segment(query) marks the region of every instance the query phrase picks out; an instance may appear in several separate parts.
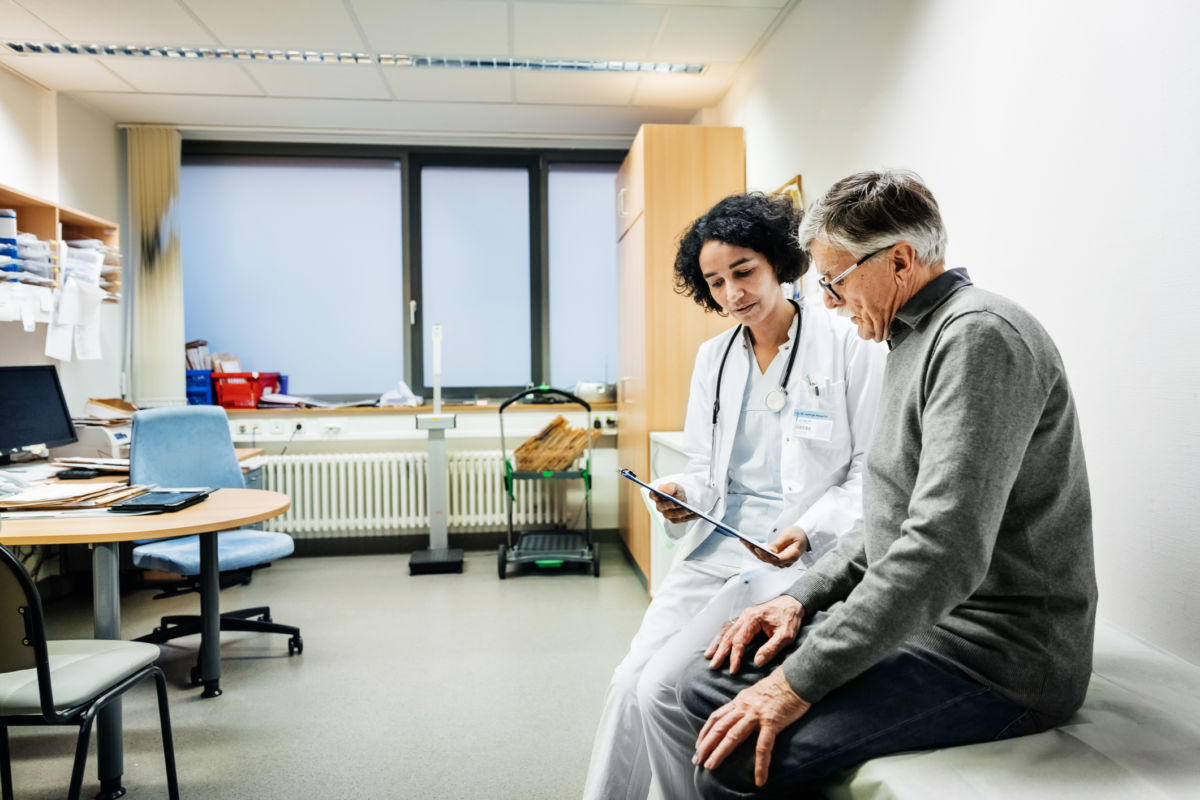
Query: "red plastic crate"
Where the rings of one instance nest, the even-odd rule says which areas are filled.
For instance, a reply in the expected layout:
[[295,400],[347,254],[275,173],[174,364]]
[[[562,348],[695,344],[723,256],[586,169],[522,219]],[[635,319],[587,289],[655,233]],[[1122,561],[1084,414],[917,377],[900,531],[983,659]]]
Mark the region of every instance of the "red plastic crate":
[[213,372],[212,376],[215,384],[217,405],[227,408],[256,408],[260,398],[265,390],[282,393],[280,382],[281,374],[273,372],[254,372],[220,373]]

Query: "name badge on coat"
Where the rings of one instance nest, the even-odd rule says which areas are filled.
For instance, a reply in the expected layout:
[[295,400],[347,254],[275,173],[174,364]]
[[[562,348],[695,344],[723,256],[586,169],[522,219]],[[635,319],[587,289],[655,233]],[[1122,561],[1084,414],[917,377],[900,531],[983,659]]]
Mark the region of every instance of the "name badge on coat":
[[833,418],[831,414],[815,410],[793,409],[793,426],[792,431],[793,435],[802,438],[826,442],[831,441],[833,433]]

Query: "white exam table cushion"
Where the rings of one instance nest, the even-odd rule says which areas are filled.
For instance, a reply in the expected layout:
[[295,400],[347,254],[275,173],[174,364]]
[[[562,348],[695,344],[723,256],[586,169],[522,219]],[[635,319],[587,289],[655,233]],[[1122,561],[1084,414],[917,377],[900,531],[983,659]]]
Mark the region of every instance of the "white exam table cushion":
[[984,800],[1013,798],[1059,800],[1155,800],[1159,798],[1200,798],[1200,668],[1148,645],[1102,622],[1097,623],[1093,675],[1084,705],[1066,724],[1050,731],[1010,740],[884,757],[867,762],[840,783],[825,787],[830,800]]

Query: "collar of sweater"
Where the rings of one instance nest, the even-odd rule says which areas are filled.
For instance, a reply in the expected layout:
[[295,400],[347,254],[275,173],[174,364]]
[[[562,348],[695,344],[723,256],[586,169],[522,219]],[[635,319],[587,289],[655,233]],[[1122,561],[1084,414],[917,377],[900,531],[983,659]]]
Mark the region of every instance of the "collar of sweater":
[[898,311],[891,325],[888,345],[890,350],[900,345],[904,339],[927,317],[961,287],[973,284],[965,268],[957,268],[945,271],[930,281],[913,295]]

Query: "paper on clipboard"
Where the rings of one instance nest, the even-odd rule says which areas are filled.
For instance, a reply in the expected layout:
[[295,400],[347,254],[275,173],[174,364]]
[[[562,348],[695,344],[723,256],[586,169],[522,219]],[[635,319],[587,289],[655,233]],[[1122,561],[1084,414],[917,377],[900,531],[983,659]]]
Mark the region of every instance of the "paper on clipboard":
[[645,488],[655,495],[670,501],[712,524],[719,533],[737,539],[759,551],[775,561],[779,561],[779,556],[765,547],[760,543],[746,536],[737,530],[710,516],[704,512],[642,481],[631,471],[627,469],[619,469],[619,474]]

